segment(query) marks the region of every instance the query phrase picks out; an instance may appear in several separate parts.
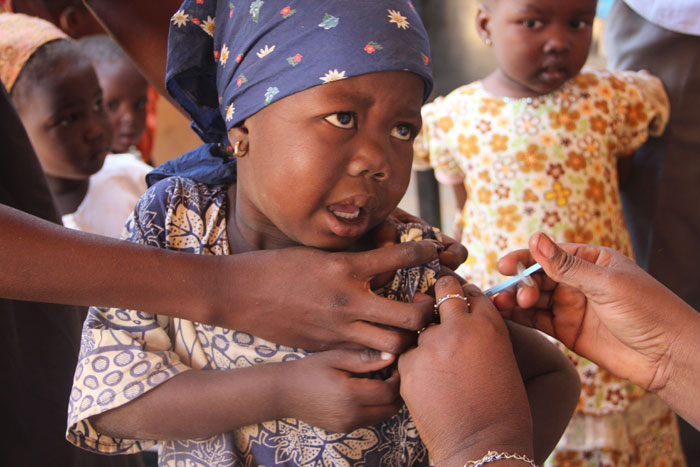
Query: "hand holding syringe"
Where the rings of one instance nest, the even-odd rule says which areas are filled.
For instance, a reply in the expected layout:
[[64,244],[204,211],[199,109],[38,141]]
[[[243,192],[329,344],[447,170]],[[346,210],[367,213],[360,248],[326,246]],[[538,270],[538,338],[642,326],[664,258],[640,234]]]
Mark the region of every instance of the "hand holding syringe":
[[535,284],[529,276],[535,272],[541,270],[542,266],[538,263],[535,264],[525,269],[523,264],[519,262],[517,266],[518,270],[518,274],[498,285],[483,292],[488,297],[496,294],[517,283],[521,280],[531,287]]

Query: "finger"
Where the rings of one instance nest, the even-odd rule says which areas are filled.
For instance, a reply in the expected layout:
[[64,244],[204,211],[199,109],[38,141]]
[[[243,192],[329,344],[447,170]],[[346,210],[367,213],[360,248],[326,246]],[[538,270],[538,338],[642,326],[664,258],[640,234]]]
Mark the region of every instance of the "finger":
[[424,220],[401,209],[401,208],[396,207],[390,216],[394,218],[398,221],[402,223],[417,223],[429,227],[430,225]]
[[[587,261],[568,252],[563,249],[542,232],[534,233],[529,241],[530,250],[534,259],[540,263],[548,276],[556,282],[569,285],[581,291],[585,294],[590,290],[594,293],[598,290],[605,289],[607,280],[604,269],[591,262]],[[586,250],[590,252],[597,251],[598,256],[603,249],[598,248],[581,246],[582,251]]]
[[408,303],[392,300],[373,294],[372,295],[364,311],[363,319],[369,322],[398,328],[406,330],[415,331],[420,329],[433,319],[433,307],[431,301],[420,300],[412,303]]
[[436,304],[440,317],[440,323],[446,324],[457,315],[465,313],[469,311],[468,303],[465,299],[455,298],[447,299],[441,302],[447,296],[463,297],[463,291],[459,282],[454,277],[446,276],[438,279],[435,285],[435,290]]
[[356,350],[344,349],[335,349],[319,353],[319,357],[323,356],[328,359],[331,367],[340,370],[346,371],[352,373],[365,373],[382,369],[394,362],[396,356],[387,352],[383,352],[371,349]]
[[411,345],[415,344],[416,338],[416,332],[396,329],[392,329],[375,325],[367,322],[358,321],[352,324],[348,332],[348,338],[351,342],[355,342],[368,348],[390,353],[396,355],[400,354],[402,351]]
[[434,242],[425,240],[416,242],[408,242],[389,246],[384,248],[380,248],[360,253],[355,253],[348,256],[349,260],[355,268],[356,273],[361,279],[366,280],[377,274],[389,271],[394,271],[398,269],[413,267],[419,265],[428,263],[437,258],[437,248]]
[[441,240],[445,248],[439,255],[440,263],[453,270],[460,266],[468,257],[468,252],[466,247],[451,237],[441,232]]

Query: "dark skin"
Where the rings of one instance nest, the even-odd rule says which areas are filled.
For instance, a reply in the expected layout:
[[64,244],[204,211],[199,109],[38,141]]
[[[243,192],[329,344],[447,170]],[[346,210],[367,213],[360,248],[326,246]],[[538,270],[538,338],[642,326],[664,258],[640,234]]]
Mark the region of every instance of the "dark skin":
[[[301,244],[328,249],[348,249],[361,242],[368,230],[377,225],[393,210],[405,192],[410,177],[413,139],[419,128],[423,81],[416,75],[406,72],[380,72],[353,77],[323,86],[316,86],[274,102],[248,119],[231,134],[245,137],[247,155],[239,159],[239,180],[229,204],[237,206],[228,216],[226,225],[231,252],[283,251]],[[111,436],[145,439],[200,438],[268,420],[291,417],[334,432],[346,432],[387,419],[400,407],[397,371],[387,380],[358,378],[353,375],[383,368],[395,359],[391,354],[363,351],[331,350],[294,361],[221,371],[188,371],[172,378],[135,400],[91,418],[97,430]],[[296,158],[279,157],[290,152],[289,144],[299,144]],[[365,322],[361,332],[372,333],[383,330]],[[351,220],[341,217],[353,209],[359,215]],[[415,340],[415,333],[402,333],[406,339]],[[428,297],[421,296],[418,303],[432,303]],[[285,137],[289,132],[296,134],[298,139]],[[187,407],[173,412],[172,406]],[[403,96],[404,105],[395,104]]]
[[[53,79],[43,81],[29,92],[25,91],[18,93],[20,98],[15,99],[15,104],[23,124],[40,161],[60,213],[65,214],[74,212],[82,201],[87,191],[90,176],[101,168],[110,146],[112,130],[102,104],[102,93],[95,73],[89,61],[76,53],[75,55],[66,55],[52,70]],[[29,86],[20,78],[15,87]]]

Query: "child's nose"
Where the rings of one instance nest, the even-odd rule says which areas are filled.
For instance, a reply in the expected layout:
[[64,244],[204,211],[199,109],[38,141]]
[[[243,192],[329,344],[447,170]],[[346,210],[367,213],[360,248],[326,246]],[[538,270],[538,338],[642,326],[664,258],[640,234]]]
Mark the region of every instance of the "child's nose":
[[360,145],[356,150],[348,166],[348,172],[353,176],[363,176],[372,178],[373,180],[380,181],[386,180],[390,176],[389,152],[389,148],[384,144],[377,140],[367,140]]
[[569,50],[570,42],[567,31],[560,27],[554,27],[551,32],[545,43],[544,48],[545,53],[560,53],[565,52]]

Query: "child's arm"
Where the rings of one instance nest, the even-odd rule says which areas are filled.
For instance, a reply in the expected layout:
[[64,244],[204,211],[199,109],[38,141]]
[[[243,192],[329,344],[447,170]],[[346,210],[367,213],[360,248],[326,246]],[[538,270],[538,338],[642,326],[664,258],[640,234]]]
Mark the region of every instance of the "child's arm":
[[283,418],[295,418],[332,432],[349,432],[359,427],[373,425],[393,415],[401,405],[398,395],[399,381],[396,371],[387,381],[355,377],[350,373],[362,373],[379,370],[393,362],[393,356],[375,351],[343,350],[332,350],[311,355],[296,361],[263,364],[251,367],[222,371],[185,371],[128,403],[90,418],[90,422],[102,434],[116,438],[139,439],[189,439],[206,437],[256,423]]
[[566,355],[558,349],[540,333],[511,322],[507,322],[517,363],[526,388],[527,396],[530,404],[533,427],[535,460],[537,464],[542,464],[556,445],[569,422],[579,399],[580,385],[578,374]]

